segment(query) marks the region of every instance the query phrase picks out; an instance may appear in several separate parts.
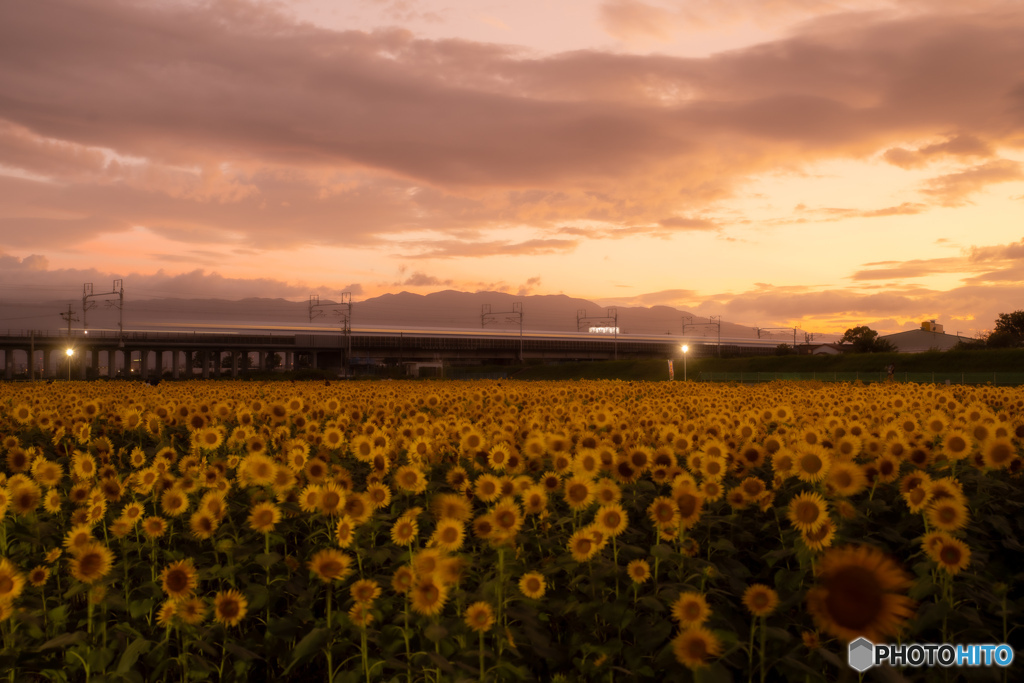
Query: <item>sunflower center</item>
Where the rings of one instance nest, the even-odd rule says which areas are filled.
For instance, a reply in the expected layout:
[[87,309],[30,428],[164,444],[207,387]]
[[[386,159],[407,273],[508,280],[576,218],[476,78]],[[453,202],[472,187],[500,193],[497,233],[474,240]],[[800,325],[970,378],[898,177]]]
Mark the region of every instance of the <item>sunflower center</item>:
[[235,618],[239,613],[239,603],[233,600],[224,600],[219,607],[219,611],[222,618],[229,620]]
[[86,553],[82,555],[79,565],[79,572],[84,576],[92,576],[98,573],[101,567],[101,559],[98,553]]
[[835,622],[845,628],[857,631],[862,630],[876,619],[884,607],[884,591],[876,576],[868,569],[857,566],[840,568],[826,581],[827,595],[825,602],[828,612]]
[[818,506],[815,503],[807,501],[802,501],[798,503],[796,510],[796,516],[799,521],[804,524],[813,524],[818,518],[820,514]]
[[962,555],[960,549],[955,546],[945,545],[941,549],[939,555],[941,562],[948,566],[954,566],[960,563]]
[[823,463],[819,456],[812,454],[806,454],[800,458],[800,466],[803,471],[809,474],[816,474],[822,469]]
[[681,515],[684,517],[690,517],[696,511],[697,503],[697,498],[693,495],[688,493],[684,493],[676,498],[676,502]]
[[8,576],[0,576],[0,595],[5,595],[13,591],[14,584],[12,578]]
[[179,592],[185,589],[188,584],[188,579],[184,572],[177,570],[175,570],[168,573],[166,581],[169,590],[173,592]]

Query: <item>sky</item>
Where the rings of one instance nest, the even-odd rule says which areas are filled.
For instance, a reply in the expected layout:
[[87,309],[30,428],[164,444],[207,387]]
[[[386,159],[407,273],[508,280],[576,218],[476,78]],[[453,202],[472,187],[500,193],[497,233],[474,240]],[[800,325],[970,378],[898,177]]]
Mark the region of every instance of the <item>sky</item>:
[[1024,307],[1024,2],[989,0],[215,0],[7,0],[0,7],[0,299],[80,299],[85,281],[100,293],[122,278],[126,297],[335,299],[348,290],[356,301],[390,292],[501,291],[516,294],[565,294],[610,306],[662,305],[742,324],[838,333],[857,324],[892,333],[934,318],[953,334],[983,335],[999,314]]

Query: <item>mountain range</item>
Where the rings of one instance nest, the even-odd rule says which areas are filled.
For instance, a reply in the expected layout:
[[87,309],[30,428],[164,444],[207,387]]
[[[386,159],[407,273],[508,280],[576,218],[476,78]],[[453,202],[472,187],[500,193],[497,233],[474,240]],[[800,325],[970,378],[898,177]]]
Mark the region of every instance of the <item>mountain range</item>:
[[[596,326],[612,327],[615,323],[608,313],[617,313],[617,324],[620,334],[670,335],[682,336],[684,319],[688,327],[687,336],[715,337],[719,332],[709,320],[669,306],[637,307],[618,307],[615,312],[592,301],[561,295],[534,295],[520,296],[499,292],[463,292],[448,290],[424,295],[404,291],[353,302],[351,323],[354,330],[370,326],[478,329],[482,327],[482,309],[487,305],[492,314],[484,319],[487,329],[518,329],[518,316],[512,315],[515,304],[521,304],[523,330],[569,332]],[[123,312],[125,330],[157,323],[206,323],[309,324],[311,309],[316,316],[313,322],[325,327],[338,324],[339,302],[323,299],[315,309],[308,302],[263,298],[251,298],[242,300],[153,298],[149,299],[125,299]],[[0,299],[0,331],[45,330],[66,330],[65,314],[71,309],[72,329],[82,329],[82,301],[20,302]],[[111,303],[97,301],[87,314],[89,328],[117,328],[117,308]],[[757,337],[756,327],[723,321],[721,327],[722,337]],[[792,333],[774,332],[780,343],[792,340]]]

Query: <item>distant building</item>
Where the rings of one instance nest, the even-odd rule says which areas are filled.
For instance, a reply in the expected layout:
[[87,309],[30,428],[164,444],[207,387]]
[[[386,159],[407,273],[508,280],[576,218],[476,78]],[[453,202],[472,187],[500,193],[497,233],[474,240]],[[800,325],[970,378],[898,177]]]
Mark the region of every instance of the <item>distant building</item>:
[[917,353],[933,350],[948,351],[962,341],[967,342],[976,341],[971,338],[943,333],[943,326],[934,320],[921,322],[921,328],[883,336],[879,338],[888,341],[901,353]]

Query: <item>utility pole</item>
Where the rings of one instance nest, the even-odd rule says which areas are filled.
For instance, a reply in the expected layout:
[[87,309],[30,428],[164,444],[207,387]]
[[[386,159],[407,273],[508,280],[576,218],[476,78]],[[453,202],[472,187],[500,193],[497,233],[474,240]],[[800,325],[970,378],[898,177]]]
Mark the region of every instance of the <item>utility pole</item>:
[[71,322],[80,320],[75,316],[72,308],[72,304],[68,303],[68,311],[60,313],[61,318],[67,322],[67,335],[70,341],[71,335]]
[[341,292],[341,308],[335,309],[335,313],[340,316],[341,327],[343,335],[343,344],[345,347],[343,368],[346,376],[348,376],[350,370],[351,354],[351,325],[352,309],[351,292]]
[[685,331],[687,326],[694,327],[717,327],[717,355],[721,358],[721,315],[717,316],[708,316],[708,323],[693,323],[693,316],[682,316],[682,333],[685,338]]
[[[785,327],[780,327],[776,328],[756,328],[759,340],[761,337],[761,331],[782,330],[790,330],[791,328]],[[797,337],[797,328],[792,328],[793,332],[793,347],[795,351]]]
[[[483,329],[487,325],[494,322],[502,322],[515,324],[518,323],[520,334],[520,340],[519,359],[520,363],[524,363],[523,350],[523,307],[522,302],[514,302],[512,305],[513,310],[504,312],[492,312],[490,304],[482,304],[481,309],[481,326]],[[498,316],[507,316],[503,321],[499,321]]]
[[112,292],[93,293],[93,283],[85,283],[83,286],[83,295],[82,300],[83,316],[82,320],[84,333],[88,335],[87,311],[95,307],[95,302],[89,300],[97,297],[112,296],[116,295],[118,298],[116,302],[113,298],[105,300],[106,306],[116,306],[119,312],[119,336],[120,344],[123,345],[123,305],[124,295],[123,280],[113,280]]
[[583,325],[591,325],[594,323],[603,323],[606,327],[610,322],[614,336],[614,359],[617,360],[617,338],[618,328],[616,307],[608,307],[605,316],[588,317],[585,309],[578,309],[577,314],[577,331],[580,332]]

